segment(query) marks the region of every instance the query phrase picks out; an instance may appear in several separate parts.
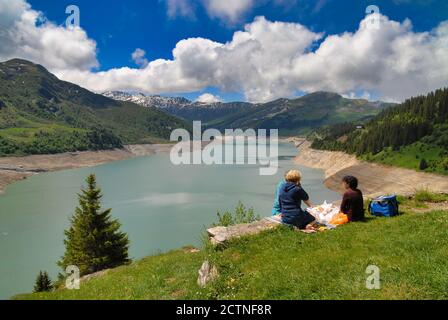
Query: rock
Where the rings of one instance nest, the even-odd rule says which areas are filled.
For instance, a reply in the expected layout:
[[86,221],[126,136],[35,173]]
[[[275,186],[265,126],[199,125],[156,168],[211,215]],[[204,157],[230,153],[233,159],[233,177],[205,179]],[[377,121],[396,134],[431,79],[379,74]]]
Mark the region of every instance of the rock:
[[209,263],[209,261],[205,261],[201,267],[199,271],[199,276],[197,282],[199,286],[203,288],[207,286],[207,284],[215,280],[219,276],[217,268]]
[[185,247],[181,249],[186,253],[190,253],[193,254],[201,252],[200,251],[200,250],[194,247],[188,246]]
[[101,277],[107,274],[110,270],[111,269],[107,269],[100,271],[90,274],[84,276],[80,278],[81,282],[86,281],[88,281],[95,278]]
[[219,245],[223,244],[231,239],[237,238],[242,236],[251,235],[257,234],[263,231],[269,230],[277,227],[280,223],[267,218],[266,218],[259,221],[253,223],[237,225],[228,227],[217,227],[209,229],[207,231],[210,237],[210,240],[213,245]]

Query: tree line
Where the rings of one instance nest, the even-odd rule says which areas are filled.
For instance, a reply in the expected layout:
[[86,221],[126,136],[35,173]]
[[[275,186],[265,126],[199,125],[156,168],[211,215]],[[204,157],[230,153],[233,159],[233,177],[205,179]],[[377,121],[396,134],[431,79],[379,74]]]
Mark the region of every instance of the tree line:
[[6,137],[0,136],[0,156],[39,154],[54,154],[58,153],[80,151],[95,150],[105,150],[123,147],[121,139],[111,132],[103,128],[99,129],[93,129],[89,131],[83,131],[75,130],[73,131],[65,130],[45,131],[41,130],[34,134],[29,141],[19,141]]
[[353,124],[340,124],[318,130],[313,137],[312,148],[342,151],[359,155],[370,154],[376,154],[389,147],[396,151],[401,147],[412,144],[423,139],[424,142],[444,148],[448,148],[448,88],[437,90],[426,95],[410,98],[400,105],[383,110],[380,114],[369,121],[361,129]]

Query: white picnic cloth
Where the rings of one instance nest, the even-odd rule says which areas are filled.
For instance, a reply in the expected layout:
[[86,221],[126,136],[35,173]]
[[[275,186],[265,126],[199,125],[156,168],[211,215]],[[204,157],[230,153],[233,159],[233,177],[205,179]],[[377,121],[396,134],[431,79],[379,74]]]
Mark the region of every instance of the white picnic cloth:
[[336,215],[340,213],[340,208],[332,204],[329,204],[325,201],[324,203],[318,206],[311,208],[307,208],[307,212],[308,212],[316,218],[316,221],[322,224],[329,224],[333,219]]

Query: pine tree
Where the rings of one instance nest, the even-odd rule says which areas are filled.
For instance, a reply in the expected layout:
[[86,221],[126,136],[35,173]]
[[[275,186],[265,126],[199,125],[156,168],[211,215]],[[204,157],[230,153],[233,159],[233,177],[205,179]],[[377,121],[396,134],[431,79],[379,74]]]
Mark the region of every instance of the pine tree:
[[36,279],[34,287],[34,293],[45,292],[50,292],[53,288],[52,282],[47,272],[43,271],[40,271]]
[[119,230],[121,225],[118,221],[111,218],[111,208],[102,212],[100,203],[102,196],[101,189],[97,187],[95,175],[91,174],[86,180],[87,184],[87,189],[82,189],[80,194],[78,194],[79,204],[71,220],[71,225],[69,229],[65,231],[66,238],[64,242],[66,250],[65,254],[57,264],[65,270],[67,266],[72,265],[79,268],[81,276],[129,263],[128,253],[129,241],[127,235]]
[[427,159],[422,159],[420,162],[419,169],[423,171],[427,169],[428,168],[428,164],[426,160]]

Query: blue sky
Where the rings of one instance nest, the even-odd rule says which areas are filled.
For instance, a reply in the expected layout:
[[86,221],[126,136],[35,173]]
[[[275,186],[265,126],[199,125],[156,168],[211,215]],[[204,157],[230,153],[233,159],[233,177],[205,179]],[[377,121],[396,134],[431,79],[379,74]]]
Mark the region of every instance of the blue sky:
[[368,5],[377,4],[383,13],[393,20],[401,21],[410,17],[417,32],[433,29],[440,21],[448,19],[448,1],[443,0],[389,1],[330,0],[326,1],[288,1],[295,4],[288,6],[274,5],[271,0],[245,14],[240,21],[230,24],[218,18],[209,17],[203,7],[197,6],[195,17],[168,17],[167,4],[165,0],[133,0],[121,1],[99,0],[29,0],[34,9],[41,10],[49,19],[62,24],[66,20],[65,8],[72,3],[80,7],[81,15],[81,25],[87,32],[89,36],[97,41],[99,50],[98,56],[102,69],[106,70],[113,67],[134,66],[130,54],[138,47],[144,49],[149,60],[160,58],[172,58],[172,50],[179,40],[192,37],[202,37],[221,42],[230,41],[234,31],[241,29],[243,24],[253,21],[254,17],[261,15],[272,21],[298,22],[309,27],[313,31],[333,34],[356,30],[360,21],[365,15],[365,10]]
[[[140,69],[130,56],[138,47],[146,52],[145,59],[150,62],[159,59],[173,60],[173,50],[180,40],[199,37],[223,44],[231,41],[235,33],[244,30],[244,24],[253,23],[256,16],[262,16],[269,22],[289,22],[303,26],[309,31],[322,36],[318,39],[311,40],[304,52],[315,50],[328,36],[335,35],[342,36],[345,32],[356,33],[360,26],[360,22],[366,17],[365,11],[367,6],[373,4],[378,6],[382,15],[386,16],[388,20],[400,23],[409,18],[412,23],[411,34],[416,35],[434,30],[444,21],[448,19],[448,1],[436,0],[396,0],[390,1],[328,0],[308,1],[262,0],[256,1],[246,0],[247,6],[231,16],[229,12],[222,13],[223,8],[211,9],[204,3],[208,0],[154,0],[150,1],[136,0],[120,1],[92,0],[27,0],[33,10],[40,11],[45,18],[57,25],[63,27],[66,17],[65,8],[71,4],[78,5],[81,13],[81,26],[88,38],[96,42],[95,50],[97,67],[90,69],[96,72],[127,67]],[[158,93],[172,95],[181,95],[194,99],[200,94],[208,92],[218,96],[225,101],[234,100],[250,100],[266,87],[266,78],[259,89],[256,83],[243,89],[222,81],[205,81],[201,78],[198,83],[189,87],[184,84],[173,87],[185,90],[177,92],[171,87],[162,92],[164,88],[148,88],[147,93]],[[322,88],[360,96],[364,94],[372,98],[388,97],[389,93],[381,93],[383,85],[369,85],[371,79],[366,80],[367,85],[345,85],[340,88],[331,84],[331,78]],[[283,95],[301,94],[320,87],[296,78],[297,85],[280,90]],[[65,75],[70,80],[77,78],[60,71],[50,67],[58,75]],[[278,97],[274,94],[267,94],[265,100]],[[292,75],[286,75],[276,82],[280,83]],[[80,84],[88,86],[88,80],[79,80]],[[268,90],[274,90],[281,84],[271,85]],[[429,84],[416,90],[426,91]],[[440,83],[440,78],[434,84]],[[413,91],[409,88],[406,93]]]

